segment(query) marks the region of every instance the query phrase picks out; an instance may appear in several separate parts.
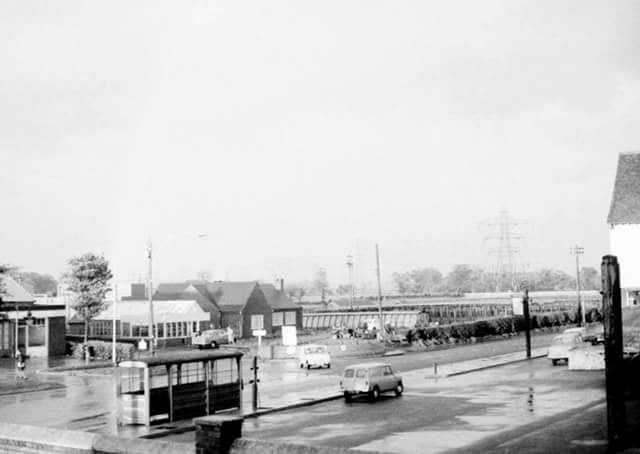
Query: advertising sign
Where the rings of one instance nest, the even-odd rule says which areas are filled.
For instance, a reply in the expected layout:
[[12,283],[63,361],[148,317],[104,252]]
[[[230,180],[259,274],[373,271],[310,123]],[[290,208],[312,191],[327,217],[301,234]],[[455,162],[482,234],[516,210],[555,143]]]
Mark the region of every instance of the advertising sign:
[[297,333],[296,326],[282,326],[282,344],[286,346],[297,346]]

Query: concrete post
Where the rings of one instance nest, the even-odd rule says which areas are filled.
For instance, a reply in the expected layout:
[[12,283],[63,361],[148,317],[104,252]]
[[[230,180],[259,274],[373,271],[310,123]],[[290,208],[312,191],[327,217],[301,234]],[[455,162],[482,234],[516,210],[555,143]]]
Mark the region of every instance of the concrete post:
[[607,255],[603,257],[601,269],[605,348],[605,368],[607,411],[607,424],[610,447],[617,451],[623,443],[625,431],[625,414],[623,349],[622,340],[622,321],[620,277],[618,261],[616,256]]
[[206,416],[208,417],[195,418],[194,423],[196,431],[196,454],[228,454],[233,443],[236,439],[241,438],[243,418],[238,416],[216,415]]

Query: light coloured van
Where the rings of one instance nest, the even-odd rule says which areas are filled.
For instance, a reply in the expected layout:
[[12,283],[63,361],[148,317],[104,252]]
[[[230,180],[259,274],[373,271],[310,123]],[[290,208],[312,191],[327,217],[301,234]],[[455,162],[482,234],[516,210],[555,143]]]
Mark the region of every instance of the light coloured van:
[[354,396],[361,395],[367,395],[370,401],[374,401],[378,399],[381,393],[392,391],[399,397],[404,390],[403,386],[402,377],[392,369],[391,365],[384,363],[364,363],[348,366],[344,371],[340,384],[346,403],[350,402]]

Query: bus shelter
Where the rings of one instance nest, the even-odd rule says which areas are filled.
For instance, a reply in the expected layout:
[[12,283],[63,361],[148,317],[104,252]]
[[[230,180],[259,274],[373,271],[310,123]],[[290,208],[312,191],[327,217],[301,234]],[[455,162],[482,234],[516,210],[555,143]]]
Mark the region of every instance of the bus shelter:
[[117,424],[143,424],[148,425],[162,421],[172,421],[213,414],[222,411],[241,407],[242,374],[241,367],[242,353],[237,351],[221,351],[203,351],[183,352],[179,354],[145,358],[135,361],[126,361],[119,363],[116,374],[117,416]]

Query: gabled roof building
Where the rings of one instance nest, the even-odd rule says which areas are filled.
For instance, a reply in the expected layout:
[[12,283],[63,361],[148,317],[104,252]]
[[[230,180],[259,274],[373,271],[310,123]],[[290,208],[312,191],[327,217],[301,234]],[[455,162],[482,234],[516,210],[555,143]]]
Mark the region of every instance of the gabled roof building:
[[620,278],[623,297],[623,304],[633,305],[640,304],[640,246],[640,152],[626,152],[619,155],[618,164],[607,222],[609,224],[610,252],[618,257],[620,268]]
[[260,330],[265,330],[267,334],[272,334],[272,311],[262,290],[256,281],[246,282],[217,282],[205,284],[207,292],[212,296],[220,311],[221,315],[220,322],[222,327],[230,326],[239,338],[249,338],[253,336],[253,331]]

